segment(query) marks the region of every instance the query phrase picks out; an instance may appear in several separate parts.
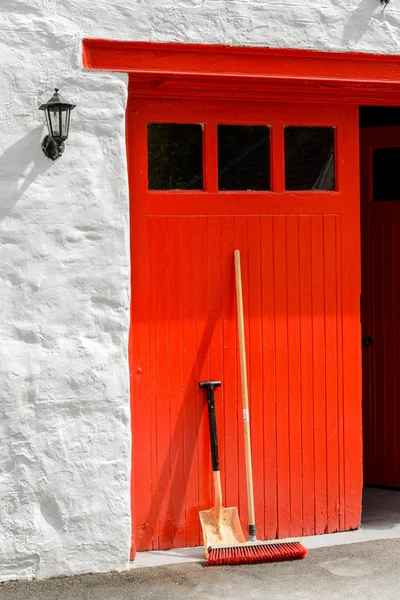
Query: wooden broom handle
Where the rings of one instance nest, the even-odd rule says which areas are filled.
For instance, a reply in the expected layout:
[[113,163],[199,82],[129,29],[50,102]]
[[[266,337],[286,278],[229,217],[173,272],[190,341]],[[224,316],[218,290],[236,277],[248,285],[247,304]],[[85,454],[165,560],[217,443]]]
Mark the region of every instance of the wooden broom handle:
[[249,520],[249,528],[250,538],[255,538],[255,518],[254,501],[253,480],[250,431],[248,395],[246,354],[244,324],[243,303],[241,273],[240,252],[237,248],[234,252],[235,272],[237,307],[238,329],[240,360],[241,382],[243,413],[245,454],[248,504]]

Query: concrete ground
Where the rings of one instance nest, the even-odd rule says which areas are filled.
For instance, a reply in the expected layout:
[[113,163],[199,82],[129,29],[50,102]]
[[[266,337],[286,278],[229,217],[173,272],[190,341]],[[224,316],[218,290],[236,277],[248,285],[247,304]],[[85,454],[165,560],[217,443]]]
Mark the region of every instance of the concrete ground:
[[311,550],[308,557],[302,561],[233,567],[206,567],[200,563],[184,564],[138,569],[119,574],[91,575],[32,582],[11,582],[0,585],[0,600],[237,600],[378,600],[398,600],[400,596],[399,588],[400,540],[383,540],[371,542]]
[[[395,539],[400,538],[400,490],[382,489],[365,487],[363,497],[363,507],[361,527],[357,531],[353,531],[322,535],[305,537],[300,538],[301,543],[309,550],[318,548],[388,539]],[[139,552],[131,565],[131,569],[191,562],[205,562],[204,552],[203,548],[186,548],[163,551]]]
[[31,582],[11,582],[0,584],[0,600],[198,600],[346,600],[400,600],[400,491],[365,488],[364,492],[362,526],[358,531],[310,537],[300,540],[310,551],[308,557],[303,561],[233,567],[205,567],[204,562],[204,552],[202,548],[177,549],[165,552],[139,552],[130,572],[101,575],[90,575]]

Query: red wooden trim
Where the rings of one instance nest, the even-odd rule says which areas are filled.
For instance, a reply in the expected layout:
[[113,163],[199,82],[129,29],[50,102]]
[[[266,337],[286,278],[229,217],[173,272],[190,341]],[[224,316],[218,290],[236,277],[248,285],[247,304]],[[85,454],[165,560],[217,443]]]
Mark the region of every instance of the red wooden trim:
[[272,190],[275,192],[283,192],[285,189],[285,172],[284,149],[284,127],[283,123],[279,123],[272,128],[271,143],[272,186]]
[[[86,69],[129,72],[130,76],[130,92],[136,96],[173,98],[182,97],[196,97],[242,99],[282,100],[340,102],[364,104],[397,104],[400,91],[400,56],[356,53],[319,52],[311,50],[277,49],[254,47],[237,47],[210,45],[140,42],[126,42],[91,39],[83,39],[83,65]],[[232,84],[235,84],[235,93],[232,97]]]
[[298,79],[302,80],[317,79],[321,81],[385,82],[397,84],[400,80],[400,56],[351,53],[319,52],[311,50],[277,49],[254,47],[237,47],[213,45],[139,42],[124,42],[93,39],[83,39],[83,63],[85,68],[128,72],[142,74],[149,73],[153,74],[214,75],[249,77],[256,76]]
[[[333,121],[332,106],[318,102],[297,108],[293,112],[293,103],[287,101],[283,103],[268,104],[268,110],[263,102],[258,106],[254,103],[248,104],[247,100],[242,103],[239,115],[237,102],[216,101],[203,103],[200,108],[198,101],[185,101],[183,105],[175,99],[163,99],[162,109],[160,112],[160,104],[157,99],[150,101],[139,98],[132,94],[126,110],[139,114],[145,111],[147,122],[198,123],[213,121],[219,124],[258,125],[270,125],[273,120],[275,128],[279,121],[283,125],[299,126],[303,125],[310,126],[335,126],[341,118],[342,107],[336,107],[336,117]],[[237,99],[230,88],[230,99]],[[214,117],[216,111],[219,118]]]
[[204,131],[204,143],[203,155],[204,157],[204,190],[208,192],[218,192],[218,156],[217,127],[217,123],[208,122],[208,126]]
[[[336,214],[338,210],[346,212],[347,197],[337,192],[322,191],[286,192],[275,193],[280,190],[274,192],[242,191],[234,192],[224,191],[215,193],[191,192],[181,191],[149,192],[144,194],[150,214],[157,215],[166,215],[165,198],[168,197],[168,214],[181,215],[228,215],[232,214],[255,215],[264,214],[269,211],[273,214],[298,214],[299,206],[302,206],[302,214],[322,214],[321,207],[321,200],[325,201],[323,214]],[[238,207],[238,197],[242,198]]]

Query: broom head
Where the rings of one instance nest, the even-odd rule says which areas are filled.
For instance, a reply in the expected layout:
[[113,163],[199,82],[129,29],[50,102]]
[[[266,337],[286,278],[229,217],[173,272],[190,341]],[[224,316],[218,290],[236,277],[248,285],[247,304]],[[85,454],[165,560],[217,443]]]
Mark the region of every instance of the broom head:
[[216,546],[209,548],[207,565],[211,566],[226,565],[237,565],[294,560],[305,558],[309,551],[298,542],[266,543],[258,542],[248,543],[235,546]]

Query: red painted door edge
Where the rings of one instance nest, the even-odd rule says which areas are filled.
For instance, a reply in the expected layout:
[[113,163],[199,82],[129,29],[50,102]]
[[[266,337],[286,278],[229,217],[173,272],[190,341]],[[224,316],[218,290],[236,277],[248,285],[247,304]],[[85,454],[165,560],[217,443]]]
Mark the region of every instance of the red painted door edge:
[[[134,494],[132,494],[132,484],[130,481],[130,489],[131,493],[130,495],[131,537],[129,561],[134,561],[136,554],[136,550],[135,541],[133,533],[135,524],[135,501]],[[128,351],[129,373],[130,399],[130,416],[133,412],[133,396],[132,392],[133,384],[131,358],[130,360],[131,354],[130,350],[131,344],[131,336],[129,332],[128,341]],[[129,124],[129,110],[126,113],[126,124],[125,137],[128,171],[128,179],[129,177],[129,166],[132,162],[130,155],[130,144],[129,133],[130,129]],[[131,423],[131,463],[130,476],[132,480],[132,475],[134,463],[134,449],[133,428]],[[132,301],[130,304],[130,327],[131,329],[132,317]]]

